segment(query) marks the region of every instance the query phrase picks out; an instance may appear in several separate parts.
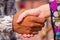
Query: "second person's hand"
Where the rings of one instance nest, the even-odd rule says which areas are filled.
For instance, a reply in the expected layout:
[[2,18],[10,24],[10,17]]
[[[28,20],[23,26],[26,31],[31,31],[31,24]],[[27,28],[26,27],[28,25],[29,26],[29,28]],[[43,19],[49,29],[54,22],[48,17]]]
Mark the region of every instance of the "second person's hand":
[[29,15],[37,16],[38,17],[47,19],[45,18],[48,18],[50,15],[50,9],[49,4],[44,4],[46,5],[43,5],[37,8],[33,9],[25,10],[27,11],[22,12],[22,14],[20,14],[17,20],[17,23],[20,23],[23,19],[25,17]]
[[19,33],[20,36],[27,37],[31,37],[39,33],[37,32],[40,31],[42,28],[43,26],[44,28],[45,18],[41,18],[34,16],[29,16],[25,17],[21,23],[16,23],[16,21],[21,13],[25,11],[23,10],[22,10],[18,12],[14,15],[13,20],[13,28],[15,32]]

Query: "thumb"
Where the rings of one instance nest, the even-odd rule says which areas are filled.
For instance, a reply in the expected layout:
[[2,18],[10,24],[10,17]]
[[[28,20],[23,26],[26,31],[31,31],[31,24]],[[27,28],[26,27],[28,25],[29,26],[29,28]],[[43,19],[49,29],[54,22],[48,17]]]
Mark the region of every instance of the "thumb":
[[27,16],[27,13],[24,12],[18,16],[17,23],[21,22],[23,19],[23,18]]
[[37,16],[39,13],[35,11],[37,10],[32,9],[28,10],[27,10],[23,12],[23,13],[19,15],[17,22],[18,23],[22,21],[24,17],[28,16],[29,15]]
[[14,15],[15,16],[13,17],[18,16],[18,17],[17,20],[18,18],[17,23],[19,23],[19,21],[22,16],[20,18],[19,15],[23,14],[21,13],[25,11],[25,9],[22,9]]

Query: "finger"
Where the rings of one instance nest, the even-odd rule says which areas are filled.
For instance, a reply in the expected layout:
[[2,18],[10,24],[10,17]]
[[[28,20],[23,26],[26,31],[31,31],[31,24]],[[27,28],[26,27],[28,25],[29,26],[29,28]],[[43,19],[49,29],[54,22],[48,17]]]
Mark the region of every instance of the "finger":
[[31,28],[34,30],[31,30],[31,34],[34,34],[35,35],[39,33],[39,31],[43,28]]
[[46,18],[42,17],[36,17],[34,16],[29,19],[33,22],[40,23],[44,23],[46,20]]
[[13,15],[15,16],[16,15],[18,15],[25,11],[25,9],[21,9],[20,11],[16,12],[17,13]]
[[38,34],[39,30],[33,30],[35,29],[31,30],[31,34],[35,34],[33,35]]
[[32,36],[29,34],[23,34],[23,37],[26,38],[30,38]]
[[34,29],[30,31],[36,31],[37,32],[41,30],[42,28],[33,27],[32,29]]
[[[31,33],[30,29],[25,28],[27,27],[23,27],[16,30],[16,32],[20,34],[27,34]],[[24,30],[23,31],[23,29],[24,29]]]
[[19,36],[22,36],[22,34],[19,34]]
[[27,34],[27,38],[33,37],[35,35],[31,34]]
[[21,36],[25,38],[29,38],[35,36],[32,34],[19,34],[19,36]]
[[[25,10],[26,9],[23,9],[21,10],[14,15],[18,15],[18,16],[22,14]],[[17,20],[17,24],[18,22],[20,20]],[[21,17],[22,17],[22,16],[21,15]],[[19,17],[19,19],[20,19],[20,18]]]
[[27,13],[24,12],[20,15],[19,16],[17,20],[17,23],[21,22],[22,19],[23,21],[23,18],[27,16]]
[[29,36],[33,37],[35,35],[32,34]]
[[21,35],[25,38],[27,38],[27,35],[25,34]]
[[[33,22],[29,21],[31,22],[27,22],[23,24],[21,24],[21,25],[32,28],[33,27],[40,28],[44,27],[44,23],[39,23]],[[27,26],[27,24],[28,24],[28,25]]]
[[40,28],[44,27],[44,24],[35,23],[31,23],[30,27],[31,25],[31,28]]
[[32,36],[29,34],[27,34],[27,37],[30,38]]
[[35,11],[37,10],[31,9],[29,10],[27,10],[20,15],[19,16],[17,22],[18,23],[22,21],[24,17],[29,16],[27,15],[32,15],[36,16],[40,14],[37,12]]
[[34,35],[38,34],[38,31],[33,31],[30,33]]

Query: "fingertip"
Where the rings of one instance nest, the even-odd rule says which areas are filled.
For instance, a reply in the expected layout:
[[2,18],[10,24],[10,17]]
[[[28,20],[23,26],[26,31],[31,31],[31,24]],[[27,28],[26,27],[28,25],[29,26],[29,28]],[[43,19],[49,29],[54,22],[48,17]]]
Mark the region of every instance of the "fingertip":
[[27,38],[26,34],[21,35],[25,38]]
[[20,23],[22,21],[23,17],[24,16],[20,15],[17,20],[17,23]]
[[21,19],[19,19],[18,18],[17,23],[19,23],[23,20]]
[[22,36],[22,34],[19,34],[19,36]]
[[24,12],[20,15],[19,16],[17,20],[17,23],[20,23],[23,19],[23,18],[27,16],[27,13]]
[[27,37],[30,38],[32,36],[29,34],[27,34]]
[[19,20],[17,20],[17,23],[19,23]]
[[31,34],[31,38],[32,37],[35,35]]
[[26,38],[30,38],[32,36],[29,34],[23,34],[23,37]]
[[22,36],[25,38],[29,38],[35,36],[32,34],[23,34]]

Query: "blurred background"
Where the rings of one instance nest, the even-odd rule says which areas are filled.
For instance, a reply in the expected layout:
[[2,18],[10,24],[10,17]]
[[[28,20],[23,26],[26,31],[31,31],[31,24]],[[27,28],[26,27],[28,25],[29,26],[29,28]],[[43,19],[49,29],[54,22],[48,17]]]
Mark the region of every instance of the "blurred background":
[[[40,34],[38,34],[31,38],[26,38],[20,37],[18,33],[12,31],[12,22],[13,16],[14,14],[22,9],[29,9],[39,7],[41,5],[45,4],[49,2],[49,0],[0,0],[0,40],[40,40],[42,38],[40,38],[41,36],[41,32],[43,31],[47,29],[46,28],[50,26],[49,24],[50,22],[50,18],[48,18],[46,24],[45,22],[45,27],[42,29],[43,30],[38,33]],[[52,29],[47,35],[45,39],[43,40],[54,40],[54,36],[53,31]],[[60,0],[56,0],[58,1],[59,4],[60,2],[59,3]]]

